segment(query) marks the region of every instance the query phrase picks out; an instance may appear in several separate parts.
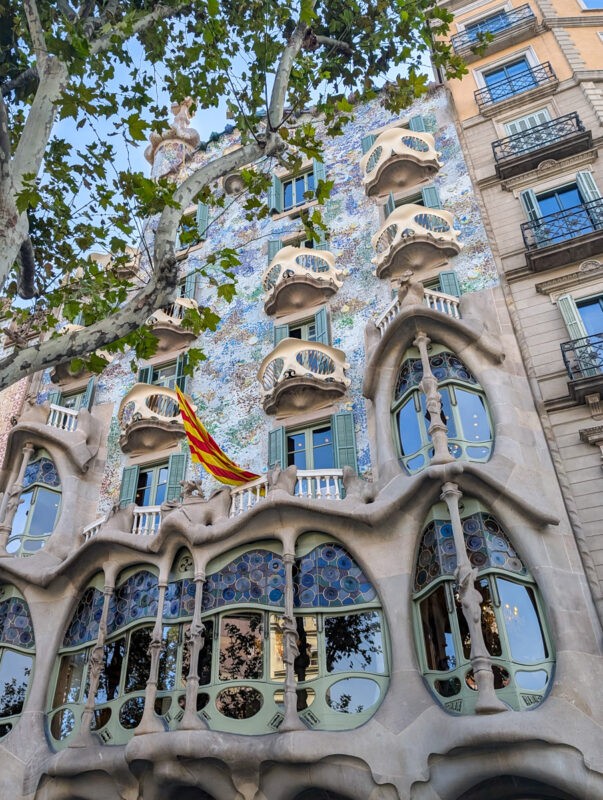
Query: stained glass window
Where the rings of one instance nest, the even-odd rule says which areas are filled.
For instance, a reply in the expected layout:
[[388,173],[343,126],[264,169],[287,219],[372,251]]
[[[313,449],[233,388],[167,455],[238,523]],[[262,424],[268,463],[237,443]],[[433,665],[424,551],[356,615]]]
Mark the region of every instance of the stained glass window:
[[85,592],[77,607],[63,641],[63,647],[73,647],[93,640],[97,638],[103,606],[103,593],[96,588],[90,586]]
[[375,590],[361,569],[342,546],[334,543],[320,544],[306,555],[296,560],[296,567],[294,575],[294,603],[296,607],[330,607],[345,606],[373,601],[376,597]]
[[15,595],[9,596],[11,589],[5,586],[0,587],[0,613],[0,740],[13,729],[24,707],[33,667],[33,652],[35,644],[33,626],[27,603],[22,597]]
[[157,613],[158,603],[158,584],[156,575],[150,572],[142,570],[134,574],[117,587],[109,607],[107,626],[107,633],[110,634],[136,620],[147,618],[154,619]]
[[253,603],[282,606],[285,586],[285,570],[282,557],[269,551],[260,549],[247,551],[220,570],[207,576],[203,597],[203,609],[207,610],[231,604],[246,603]]

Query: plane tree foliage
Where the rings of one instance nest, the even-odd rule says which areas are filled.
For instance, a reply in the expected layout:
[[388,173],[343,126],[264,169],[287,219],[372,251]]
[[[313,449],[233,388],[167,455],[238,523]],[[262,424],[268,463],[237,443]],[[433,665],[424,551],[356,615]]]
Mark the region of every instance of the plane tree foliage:
[[[153,311],[171,301],[179,278],[174,246],[183,210],[198,201],[221,205],[218,178],[256,162],[260,169],[243,171],[246,185],[241,201],[249,217],[267,216],[266,195],[271,170],[277,162],[296,170],[304,158],[321,157],[314,116],[300,116],[311,105],[323,117],[329,135],[338,135],[353,116],[354,103],[373,98],[377,91],[388,109],[400,111],[428,88],[424,67],[427,57],[448,77],[462,74],[463,66],[443,40],[451,15],[429,0],[163,0],[0,0],[0,314],[15,346],[0,362],[0,389],[42,368],[73,360],[98,372],[105,363],[96,351],[130,350],[134,359],[151,355],[157,342],[144,323]],[[242,149],[206,162],[179,185],[124,167],[123,148],[140,148],[152,132],[168,129],[168,99],[180,101],[190,96],[199,110],[227,106],[231,123],[241,132]],[[210,277],[226,299],[233,293],[237,253],[228,250],[212,254],[216,266]],[[197,332],[216,326],[217,314],[204,307],[187,315],[186,323]],[[142,249],[143,271],[134,276],[125,269],[132,256],[128,246]],[[316,214],[304,220],[310,236],[318,236],[322,220]],[[90,257],[93,251],[111,255],[110,267]],[[329,181],[318,187],[320,201],[329,196]],[[64,325],[78,319],[83,328],[65,332]],[[396,66],[401,77],[384,81]],[[148,236],[147,220],[153,219],[154,236]]]

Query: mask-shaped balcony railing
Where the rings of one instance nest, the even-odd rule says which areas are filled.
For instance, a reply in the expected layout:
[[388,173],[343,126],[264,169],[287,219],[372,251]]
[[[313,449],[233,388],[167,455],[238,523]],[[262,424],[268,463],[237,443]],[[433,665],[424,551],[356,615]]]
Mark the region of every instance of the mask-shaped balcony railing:
[[571,244],[573,240],[603,230],[603,197],[526,222],[521,225],[522,234],[525,246],[528,251],[536,250],[554,245]]
[[574,381],[584,378],[594,378],[598,376],[603,376],[603,332],[560,344],[565,366],[570,380]]
[[372,239],[372,244],[378,254],[372,260],[376,267],[377,277],[390,277],[399,275],[409,269],[416,271],[429,269],[447,261],[451,257],[458,254],[461,248],[458,238],[459,231],[455,230],[453,218],[449,212],[441,209],[428,208],[415,204],[405,204],[395,209]]
[[[446,294],[441,292],[424,288],[424,301],[426,306],[431,309],[447,315],[455,319],[460,319],[461,315],[459,309],[459,298],[455,296]],[[379,331],[381,336],[383,336],[388,327],[398,316],[402,310],[403,304],[397,296],[375,324]]]
[[266,313],[271,314],[276,312],[289,313],[301,308],[310,307],[335,293],[342,284],[342,271],[335,268],[335,258],[329,251],[287,246],[279,250],[262,277],[263,286],[267,294],[265,305]]
[[118,418],[122,431],[120,445],[124,453],[149,448],[160,448],[169,446],[184,435],[184,431],[180,414],[177,395],[174,390],[144,383],[137,383],[123,399],[118,412]]
[[557,80],[556,75],[550,63],[546,62],[535,67],[527,67],[516,74],[492,83],[481,89],[475,91],[474,96],[480,112],[493,105],[538,87],[556,84]]
[[[483,40],[480,34],[490,34],[495,37],[491,44],[502,37],[509,38],[524,31],[527,33],[535,26],[536,18],[530,6],[526,4],[508,11],[499,13],[494,17],[457,34],[451,37],[451,43],[456,54],[466,56],[479,47]],[[486,43],[485,49],[489,48],[490,43]]]
[[198,308],[198,304],[194,299],[188,298],[177,298],[169,305],[154,312],[152,316],[148,318],[147,323],[152,326],[161,325],[168,325],[180,327],[183,319],[187,310]]
[[434,137],[430,133],[414,131],[401,128],[392,128],[381,133],[360,161],[360,166],[364,173],[363,182],[367,196],[382,195],[427,181],[440,169],[441,164],[438,158],[439,154],[435,149]]
[[258,376],[263,388],[263,406],[266,413],[294,413],[326,406],[344,394],[350,383],[344,372],[349,366],[342,351],[322,343],[305,341],[293,338],[287,338],[282,340],[260,366]]

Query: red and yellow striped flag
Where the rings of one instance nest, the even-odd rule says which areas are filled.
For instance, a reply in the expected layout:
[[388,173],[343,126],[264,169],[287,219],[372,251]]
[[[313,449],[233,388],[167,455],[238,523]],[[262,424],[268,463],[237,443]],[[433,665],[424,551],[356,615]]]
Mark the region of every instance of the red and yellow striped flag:
[[176,387],[180,410],[193,461],[200,464],[221,483],[233,485],[241,485],[254,480],[260,476],[240,468],[221,450],[195,414],[190,404],[180,389]]

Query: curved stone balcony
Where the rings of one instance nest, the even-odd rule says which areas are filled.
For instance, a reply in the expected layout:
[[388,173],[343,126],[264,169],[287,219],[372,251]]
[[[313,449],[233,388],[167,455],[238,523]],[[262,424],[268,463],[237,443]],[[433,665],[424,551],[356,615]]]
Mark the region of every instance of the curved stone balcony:
[[430,180],[441,166],[435,146],[434,138],[430,133],[414,131],[400,128],[391,128],[379,135],[360,161],[360,165],[363,172],[363,185],[368,196],[376,196],[383,195]]
[[152,329],[158,339],[158,351],[168,351],[175,348],[179,348],[195,340],[196,336],[193,331],[183,327],[182,322],[187,311],[198,308],[197,302],[191,298],[177,298],[168,306],[157,310],[147,319],[147,323]]
[[118,420],[122,431],[119,442],[123,452],[135,452],[151,449],[161,449],[173,445],[176,441],[184,436],[184,430],[180,414],[177,396],[175,390],[143,383],[137,383],[122,400],[118,413]]
[[446,262],[450,258],[458,254],[462,246],[458,240],[459,231],[455,230],[453,218],[449,212],[441,209],[428,208],[415,204],[406,204],[395,209],[372,239],[372,244],[377,254],[372,260],[376,268],[376,275],[380,278],[398,276],[409,269],[415,271],[431,269]]
[[349,366],[342,351],[318,342],[310,342],[292,338],[284,338],[263,361],[257,374],[263,388],[263,408],[266,413],[283,416],[325,407],[344,395],[350,383],[344,372]]
[[328,251],[286,246],[279,251],[266,270],[262,279],[263,286],[267,294],[264,307],[266,314],[287,313],[316,305],[336,292],[342,284],[342,271],[335,268],[335,257]]

